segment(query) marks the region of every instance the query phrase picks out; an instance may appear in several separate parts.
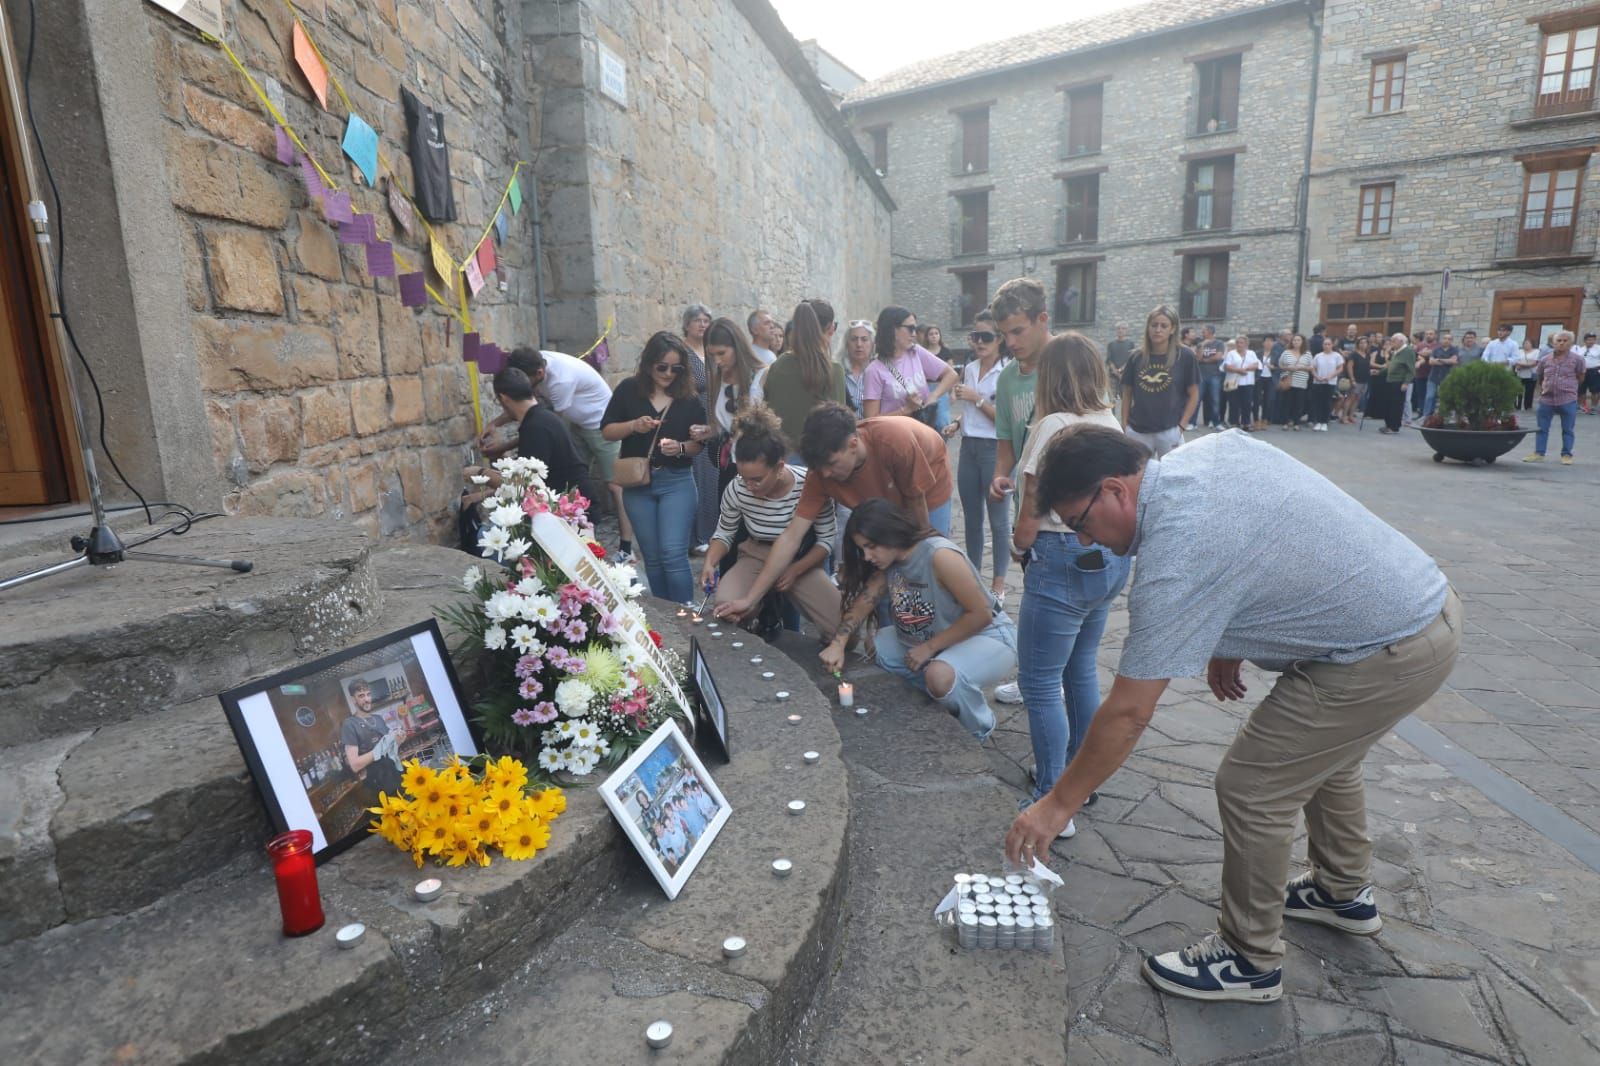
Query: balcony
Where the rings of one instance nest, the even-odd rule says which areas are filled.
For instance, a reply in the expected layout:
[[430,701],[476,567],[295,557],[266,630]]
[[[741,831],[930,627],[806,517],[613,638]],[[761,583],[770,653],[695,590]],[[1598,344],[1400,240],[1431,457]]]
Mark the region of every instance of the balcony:
[[1600,118],[1600,104],[1591,88],[1537,96],[1532,103],[1513,111],[1509,124],[1515,128],[1535,126],[1553,122]]
[[1547,265],[1589,261],[1595,256],[1600,225],[1600,209],[1550,211],[1546,217],[1538,213],[1527,218],[1527,222],[1543,222],[1544,225],[1526,225],[1524,215],[1519,215],[1496,220],[1494,260],[1498,263],[1520,263]]
[[1071,206],[1064,208],[1056,208],[1056,246],[1068,246],[1078,244],[1092,244],[1098,242],[1098,207]]

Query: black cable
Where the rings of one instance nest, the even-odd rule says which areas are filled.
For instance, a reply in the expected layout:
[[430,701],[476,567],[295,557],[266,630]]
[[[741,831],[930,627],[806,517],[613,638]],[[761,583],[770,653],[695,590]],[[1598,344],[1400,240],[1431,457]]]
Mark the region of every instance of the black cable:
[[98,438],[104,455],[119,479],[138,500],[145,513],[147,521],[154,525],[154,519],[150,505],[122,471],[107,441],[105,403],[97,379],[74,334],[67,314],[64,281],[65,242],[64,219],[59,191],[33,111],[31,88],[31,77],[35,47],[37,14],[34,0],[27,0],[30,18],[27,50],[24,63],[23,94],[26,116],[54,202],[56,236],[55,265],[55,282],[57,310],[51,315],[60,321],[67,338],[93,388],[99,424]]
[[[14,525],[62,521],[79,518],[92,517],[92,511],[80,511],[61,514],[52,513],[27,517],[0,520],[0,527]],[[102,509],[107,514],[135,510],[140,510],[142,506],[147,507],[166,507],[174,509],[166,513],[181,513],[193,517],[192,509],[170,501],[156,501],[149,505],[135,504],[108,506]],[[147,508],[147,520],[149,515]]]

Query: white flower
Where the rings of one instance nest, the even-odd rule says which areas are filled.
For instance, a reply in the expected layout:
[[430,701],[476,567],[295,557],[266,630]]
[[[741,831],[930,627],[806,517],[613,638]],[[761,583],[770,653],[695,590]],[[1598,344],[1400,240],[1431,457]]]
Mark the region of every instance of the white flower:
[[563,754],[550,747],[546,747],[538,754],[538,765],[547,772],[556,772],[563,768],[565,761]]
[[520,500],[523,493],[516,484],[509,483],[504,483],[496,490],[494,498],[507,503],[511,503]]
[[595,742],[590,749],[598,756],[602,757],[609,754],[610,748],[610,742],[603,736],[597,736]]
[[521,617],[528,621],[536,621],[546,625],[558,620],[560,616],[558,603],[554,598],[546,595],[528,596],[519,604]]
[[566,760],[567,768],[574,776],[586,776],[594,771],[598,765],[600,758],[599,754],[592,749],[580,749],[566,753]]
[[479,583],[482,579],[482,572],[477,566],[472,566],[467,568],[463,576],[463,586],[464,590],[470,593],[475,592]]
[[574,746],[580,748],[593,748],[599,738],[599,733],[591,722],[585,719],[576,719],[571,722],[572,728],[571,740]]
[[510,534],[502,527],[487,527],[481,532],[478,544],[479,548],[499,559],[510,541]]
[[647,660],[644,653],[632,642],[619,644],[617,651],[625,667],[631,670],[636,669]]
[[541,732],[541,745],[547,749],[551,749],[564,741],[560,726],[553,726]]
[[475,485],[483,485],[488,483],[490,479],[487,475],[471,475],[468,480]]
[[519,559],[531,549],[531,543],[525,538],[516,538],[509,541],[504,551],[504,561],[513,562]]
[[574,721],[569,719],[559,723],[556,728],[556,732],[561,741],[570,741],[575,728]]
[[545,592],[543,583],[536,576],[530,576],[522,579],[515,584],[514,589],[517,594],[524,597],[531,597],[541,595]]
[[484,643],[487,650],[499,650],[504,648],[506,643],[506,632],[503,627],[497,625],[487,628],[484,635]]
[[562,714],[569,719],[581,717],[586,711],[595,694],[593,688],[586,682],[578,678],[567,678],[556,687],[555,700]]
[[494,621],[502,621],[518,617],[521,611],[523,600],[510,591],[500,590],[492,594],[485,603],[483,608],[487,617]]
[[520,467],[520,458],[515,455],[509,455],[496,460],[493,464],[494,468],[505,477],[515,476]]
[[513,504],[505,504],[496,507],[489,513],[489,521],[496,526],[509,528],[519,525],[526,517],[521,507]]
[[534,647],[538,646],[539,642],[536,638],[536,631],[533,627],[526,625],[518,625],[511,630],[511,641],[518,651],[524,654],[533,653]]

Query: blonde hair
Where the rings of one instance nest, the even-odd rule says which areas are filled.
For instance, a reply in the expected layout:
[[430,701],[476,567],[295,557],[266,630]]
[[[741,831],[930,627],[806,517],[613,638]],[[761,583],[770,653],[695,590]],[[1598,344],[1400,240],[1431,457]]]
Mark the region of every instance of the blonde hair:
[[1083,415],[1107,409],[1106,395],[1109,385],[1105,363],[1096,345],[1081,333],[1071,331],[1053,336],[1042,349],[1036,373],[1034,418],[1056,413]]

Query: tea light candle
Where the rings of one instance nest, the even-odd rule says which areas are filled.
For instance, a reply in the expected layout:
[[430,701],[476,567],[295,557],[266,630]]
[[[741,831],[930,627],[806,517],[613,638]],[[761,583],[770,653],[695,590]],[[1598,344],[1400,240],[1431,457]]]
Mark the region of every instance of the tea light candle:
[[746,942],[744,938],[736,936],[730,936],[723,941],[722,950],[725,957],[736,958],[743,956],[746,951]]
[[803,758],[806,764],[816,764],[820,759],[820,753],[813,751],[807,751],[803,754]]
[[710,634],[713,638],[719,638],[724,634],[719,630],[712,630]]
[[691,624],[699,624],[703,621],[701,615],[697,613],[693,613],[690,617]]
[[744,647],[744,642],[740,641],[734,641],[731,646],[736,649],[740,649]]
[[787,805],[790,815],[799,815],[805,810],[806,806],[805,802],[800,800],[792,800]]
[[760,664],[763,660],[761,656],[755,656],[750,659],[751,664]]
[[686,618],[690,612],[685,608],[679,608],[676,613],[678,618]]
[[442,893],[442,882],[435,878],[429,878],[420,882],[415,886],[414,893],[417,900],[427,902],[435,899]]
[[781,878],[788,877],[792,871],[792,861],[780,858],[772,863],[772,868],[774,876]]
[[789,692],[780,690],[776,694],[776,698],[781,701],[787,700],[789,697]]
[[[791,724],[797,724],[802,720],[802,716],[798,714],[792,714],[786,717]],[[781,697],[784,694],[780,694]]]
[[363,923],[351,923],[339,929],[336,934],[336,940],[339,947],[343,949],[352,949],[364,939],[365,927]]
[[853,698],[854,692],[852,683],[847,682],[841,682],[838,687],[838,697],[840,706],[848,708],[853,706]]
[[646,1039],[650,1047],[658,1049],[667,1047],[672,1040],[673,1028],[670,1023],[664,1020],[659,1020],[650,1024],[646,1030]]
[[868,716],[869,710],[866,706],[863,706],[855,708],[855,714],[859,717],[863,717]]
[[771,680],[775,678],[775,673],[771,671],[764,671],[761,675],[764,680]]

